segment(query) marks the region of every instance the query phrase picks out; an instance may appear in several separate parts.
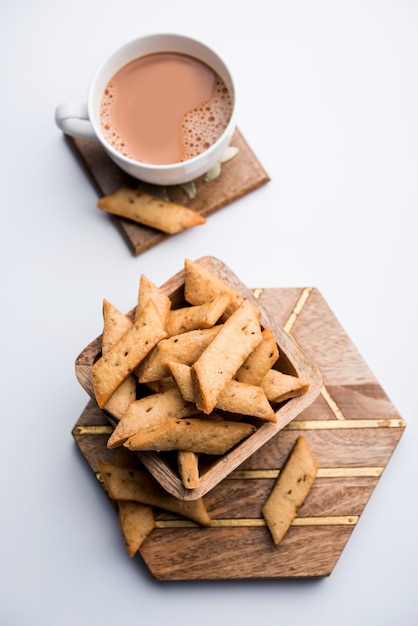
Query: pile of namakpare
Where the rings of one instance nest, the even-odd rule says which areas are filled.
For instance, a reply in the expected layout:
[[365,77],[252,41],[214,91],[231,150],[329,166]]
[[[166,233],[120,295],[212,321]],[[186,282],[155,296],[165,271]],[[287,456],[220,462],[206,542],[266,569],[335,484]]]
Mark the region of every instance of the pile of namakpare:
[[[302,379],[281,372],[273,367],[279,357],[279,351],[271,328],[261,328],[259,309],[221,278],[195,262],[185,259],[184,296],[187,306],[173,310],[170,298],[142,274],[140,281],[135,316],[132,321],[107,301],[103,302],[102,354],[92,367],[93,389],[98,406],[111,414],[118,422],[108,441],[108,448],[122,446],[135,451],[178,451],[180,473],[186,458],[202,454],[222,455],[254,432],[259,423],[276,421],[275,405],[305,392],[308,386]],[[196,476],[191,486],[190,478],[184,482],[186,488],[195,486]]]

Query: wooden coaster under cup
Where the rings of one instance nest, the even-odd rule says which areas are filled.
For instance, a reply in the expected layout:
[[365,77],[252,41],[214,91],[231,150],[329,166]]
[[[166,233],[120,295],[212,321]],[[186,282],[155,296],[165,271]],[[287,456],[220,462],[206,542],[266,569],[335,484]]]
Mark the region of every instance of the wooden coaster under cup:
[[[238,148],[238,154],[229,161],[223,164],[221,174],[213,180],[206,181],[204,175],[194,182],[196,196],[191,198],[182,186],[173,186],[165,188],[171,201],[192,209],[206,217],[268,182],[270,178],[262,166],[239,130],[236,129],[230,145]],[[156,195],[161,192],[161,188],[138,182],[120,169],[107,155],[99,142],[65,136],[69,145],[89,176],[99,196],[109,195],[124,185],[140,188]],[[134,255],[136,256],[164,241],[171,236],[123,218],[109,216],[116,224]]]

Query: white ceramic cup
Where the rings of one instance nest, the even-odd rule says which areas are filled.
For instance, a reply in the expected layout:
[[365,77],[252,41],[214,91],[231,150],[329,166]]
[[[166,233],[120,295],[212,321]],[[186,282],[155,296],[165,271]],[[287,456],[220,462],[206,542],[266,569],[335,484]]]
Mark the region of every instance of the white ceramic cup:
[[[219,161],[224,150],[229,144],[235,129],[236,94],[232,77],[226,65],[218,55],[203,43],[185,36],[173,34],[156,34],[142,37],[128,43],[109,56],[96,71],[89,88],[87,103],[68,102],[58,106],[55,113],[56,124],[66,134],[74,137],[98,140],[112,160],[122,169],[135,178],[149,183],[166,186],[189,182],[206,173]],[[205,151],[191,159],[182,162],[161,165],[144,163],[124,156],[108,143],[103,134],[100,121],[100,103],[103,92],[108,82],[117,71],[129,62],[144,55],[158,52],[176,52],[195,57],[208,65],[223,79],[231,93],[233,100],[233,109],[230,121],[221,136]]]

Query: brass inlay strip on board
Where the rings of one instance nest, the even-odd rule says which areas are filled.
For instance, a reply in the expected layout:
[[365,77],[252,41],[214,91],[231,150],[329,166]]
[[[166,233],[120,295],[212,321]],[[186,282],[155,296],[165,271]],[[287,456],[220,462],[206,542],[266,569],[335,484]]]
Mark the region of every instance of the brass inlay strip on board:
[[288,319],[282,328],[286,331],[285,332],[289,333],[295,322],[298,316],[302,310],[308,299],[312,291],[313,287],[304,288],[299,298]]
[[[368,467],[341,467],[319,468],[317,474],[317,478],[342,478],[365,477],[380,477],[384,470],[384,466],[372,466]],[[224,479],[225,481],[232,480],[247,480],[276,479],[281,471],[277,469],[269,470],[265,469],[263,470],[235,470]],[[100,472],[94,473],[99,482],[103,482]]]
[[321,390],[321,394],[331,410],[335,416],[337,420],[344,420],[345,418],[341,410],[326,388],[324,384]]
[[[328,467],[318,469],[317,478],[364,477],[379,477],[383,473],[384,467],[380,466],[371,466],[369,467]],[[271,470],[263,469],[258,470],[235,470],[224,479],[227,480],[234,480],[267,479],[273,479],[278,477],[280,470],[276,469]]]
[[384,466],[372,466],[368,467],[341,467],[319,468],[318,470],[317,477],[319,478],[362,477],[380,477],[384,470]]
[[[312,287],[305,287],[303,290],[292,312],[283,327],[286,333],[290,333],[291,330],[308,299],[313,289]],[[345,418],[341,410],[328,391],[324,384],[321,390],[321,394],[330,408],[337,420],[344,420]]]
[[285,426],[283,430],[327,430],[350,429],[388,428],[405,428],[405,422],[399,417],[395,418],[369,419],[355,419],[351,420],[347,419],[341,420],[312,420],[300,421],[294,420]]
[[[351,420],[347,419],[339,420],[306,420],[302,421],[294,420],[285,426],[283,430],[325,430],[348,429],[388,428],[405,428],[405,423],[402,418],[377,419],[357,419]],[[110,435],[113,431],[112,425],[77,425],[73,430],[73,435]]]
[[[353,515],[347,516],[329,516],[307,517],[298,517],[293,520],[291,526],[334,526],[338,525],[353,526],[358,522],[359,516]],[[217,528],[261,527],[265,527],[266,523],[264,519],[258,518],[240,518],[238,519],[213,519],[208,529]],[[155,527],[159,529],[182,528],[194,528],[199,526],[195,522],[188,520],[156,520]]]
[[76,435],[104,435],[102,434],[110,435],[113,431],[113,427],[110,425],[79,425],[74,428],[73,433]]
[[333,525],[331,526],[340,525],[354,525],[358,522],[359,516],[355,515],[351,515],[347,516],[332,516],[297,518],[293,521],[292,526],[326,526]]

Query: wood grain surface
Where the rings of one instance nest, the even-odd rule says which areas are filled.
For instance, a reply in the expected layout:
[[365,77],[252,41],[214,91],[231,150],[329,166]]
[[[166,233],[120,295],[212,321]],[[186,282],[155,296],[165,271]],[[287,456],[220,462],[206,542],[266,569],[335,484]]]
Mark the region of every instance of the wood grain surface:
[[[203,176],[194,181],[196,196],[191,198],[183,186],[171,186],[164,189],[137,181],[122,171],[107,155],[99,142],[66,136],[67,143],[84,168],[100,197],[109,194],[126,185],[159,195],[163,192],[171,201],[193,209],[206,218],[244,195],[269,182],[270,178],[239,130],[236,129],[230,144],[240,149],[236,157],[222,165],[222,171],[218,178],[208,181]],[[115,223],[134,255],[138,255],[156,245],[175,235],[168,235],[126,219],[109,215],[109,219]]]
[[[293,420],[203,497],[213,522],[209,528],[201,528],[192,523],[162,511],[155,511],[157,526],[141,547],[140,555],[154,577],[160,580],[200,580],[323,577],[331,574],[406,427],[404,422],[319,292],[315,288],[253,289],[254,294],[274,318],[317,365],[322,374],[323,384],[320,395]],[[261,514],[261,508],[295,440],[301,433],[306,438],[319,466],[318,476],[310,493],[281,544],[275,548]],[[91,469],[100,480],[96,463],[101,459],[111,459],[116,452],[107,450],[106,444],[110,431],[109,422],[91,399],[74,427],[73,434],[76,443]]]

